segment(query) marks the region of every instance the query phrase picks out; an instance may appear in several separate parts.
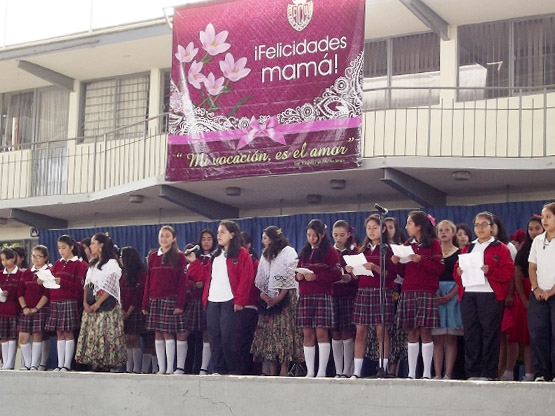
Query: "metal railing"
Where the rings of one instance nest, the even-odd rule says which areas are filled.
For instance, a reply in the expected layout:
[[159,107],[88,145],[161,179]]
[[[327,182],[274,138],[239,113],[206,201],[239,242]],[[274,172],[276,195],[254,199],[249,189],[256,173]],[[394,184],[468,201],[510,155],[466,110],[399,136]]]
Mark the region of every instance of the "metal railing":
[[364,128],[363,158],[390,156],[479,157],[509,158],[514,157],[542,157],[555,155],[555,85],[539,88],[524,87],[514,88],[474,88],[470,87],[450,88],[417,88],[407,87],[368,89],[364,91]]
[[52,195],[82,194],[99,191],[118,186],[165,174],[167,154],[167,126],[168,114],[164,113],[137,123],[96,136],[74,138],[58,141],[41,142],[22,144],[12,147],[4,147],[0,153],[0,200]]

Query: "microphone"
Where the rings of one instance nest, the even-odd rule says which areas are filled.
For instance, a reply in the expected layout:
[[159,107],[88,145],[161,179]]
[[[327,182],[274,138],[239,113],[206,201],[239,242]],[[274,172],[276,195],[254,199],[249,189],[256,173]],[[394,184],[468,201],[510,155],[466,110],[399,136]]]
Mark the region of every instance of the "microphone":
[[188,249],[187,248],[184,252],[185,257],[186,256],[194,252],[195,251],[200,250],[200,246],[198,245],[196,245],[192,247]]
[[388,210],[387,208],[383,207],[380,205],[376,203],[375,205],[374,203],[374,208],[378,211],[383,215],[387,215],[389,211]]

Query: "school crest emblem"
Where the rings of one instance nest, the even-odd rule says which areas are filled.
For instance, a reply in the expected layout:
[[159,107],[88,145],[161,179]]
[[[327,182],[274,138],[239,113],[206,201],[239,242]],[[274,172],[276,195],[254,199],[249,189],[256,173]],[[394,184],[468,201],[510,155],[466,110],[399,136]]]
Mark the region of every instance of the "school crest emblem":
[[288,20],[291,26],[296,30],[300,32],[306,28],[312,19],[314,6],[312,0],[291,0],[293,4],[289,4],[287,8],[287,14]]

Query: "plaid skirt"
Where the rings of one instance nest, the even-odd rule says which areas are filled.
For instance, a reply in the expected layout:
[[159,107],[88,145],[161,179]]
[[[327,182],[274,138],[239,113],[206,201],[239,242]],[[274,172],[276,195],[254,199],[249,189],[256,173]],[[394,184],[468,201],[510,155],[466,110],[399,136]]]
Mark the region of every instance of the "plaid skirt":
[[149,307],[146,319],[146,331],[149,332],[153,331],[157,332],[174,333],[178,333],[185,332],[187,329],[185,325],[185,314],[176,315],[172,314],[176,307],[177,300],[174,296],[173,298],[169,298],[149,299]]
[[300,295],[297,307],[296,326],[303,328],[330,328],[334,327],[334,318],[332,300],[332,296],[327,294],[320,294],[318,295]]
[[353,329],[354,331],[352,320],[353,322],[353,317],[354,297],[345,297],[333,296],[332,299],[333,305],[334,323],[333,330],[344,330]]
[[76,300],[63,300],[59,301],[50,301],[50,313],[46,322],[45,331],[73,331],[79,328],[81,323],[78,305]]
[[48,307],[43,307],[35,313],[25,316],[22,310],[18,318],[17,327],[17,332],[31,333],[40,333],[44,332],[44,329],[51,309],[47,306]]
[[435,328],[439,327],[439,313],[436,293],[409,291],[405,291],[401,293],[397,314],[398,328],[407,330],[420,327],[429,328]]
[[[381,325],[380,303],[379,288],[369,287],[359,287],[355,298],[353,318],[354,325],[371,326]],[[393,312],[393,289],[385,288],[384,321],[385,325],[392,325],[394,313]]]
[[4,340],[11,339],[15,339],[17,336],[17,317],[13,316],[14,317],[8,317],[0,316],[0,339]]
[[140,309],[134,309],[132,313],[124,320],[124,334],[130,334],[139,335],[145,332],[145,317]]
[[187,303],[184,313],[184,324],[186,329],[191,332],[194,331],[202,331],[207,329],[206,316],[202,303],[202,299],[197,299]]

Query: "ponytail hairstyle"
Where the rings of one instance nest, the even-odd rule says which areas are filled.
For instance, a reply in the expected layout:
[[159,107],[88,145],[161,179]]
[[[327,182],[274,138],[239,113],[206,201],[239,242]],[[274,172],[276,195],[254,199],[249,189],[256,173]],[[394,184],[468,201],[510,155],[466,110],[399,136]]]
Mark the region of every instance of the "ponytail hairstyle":
[[45,264],[48,264],[49,260],[49,251],[47,247],[41,244],[33,246],[33,247],[31,251],[38,251],[44,256],[45,260]]
[[57,241],[61,243],[63,243],[71,247],[72,247],[72,252],[74,256],[78,256],[79,254],[79,249],[75,240],[70,236],[66,234],[60,236]]
[[384,219],[384,223],[391,222],[393,223],[395,230],[394,237],[390,238],[389,239],[392,244],[399,244],[397,245],[403,244],[403,243],[406,239],[405,233],[404,232],[402,228],[399,224],[396,218],[392,217],[388,217]]
[[346,248],[350,248],[354,243],[355,239],[354,234],[354,227],[350,226],[350,224],[345,220],[337,220],[333,225],[332,230],[335,228],[344,228],[347,232],[351,233],[351,235],[346,241],[345,246]]
[[[313,255],[313,259],[317,260],[322,259],[332,245],[330,240],[326,232],[326,226],[321,220],[317,219],[313,219],[307,224],[306,231],[311,229],[319,236],[318,247],[314,256]],[[301,251],[301,257],[303,261],[307,261],[312,251],[312,247],[307,241]]]
[[[227,258],[237,258],[242,247],[242,243],[241,232],[239,225],[235,222],[230,220],[222,220],[219,225],[225,227],[229,232],[234,234],[230,241],[228,249],[226,255]],[[223,250],[222,246],[218,245],[214,257],[219,256]]]
[[[435,226],[432,222],[429,215],[423,211],[419,210],[415,211],[410,211],[409,216],[412,220],[416,226],[420,226],[421,237],[420,238],[420,242],[424,248],[428,248],[432,246],[434,240],[437,238],[435,230]],[[410,239],[407,241],[411,241]]]
[[212,246],[209,251],[209,253],[210,253],[214,252],[217,248],[218,246],[217,242],[217,238],[215,234],[211,229],[205,228],[200,232],[198,244],[200,248],[200,254],[205,254],[203,249],[202,246],[202,236],[205,234],[209,234],[212,238]]
[[[370,221],[375,222],[379,227],[380,221],[380,216],[377,214],[372,214],[368,217],[367,217],[364,223],[365,228]],[[389,235],[387,229],[387,225],[386,227],[385,222],[381,231],[383,243],[388,245],[389,241]],[[364,252],[367,246],[371,243],[370,239],[366,233],[365,239],[364,240],[358,251],[360,253]]]
[[122,274],[125,280],[127,287],[133,288],[137,286],[141,272],[145,270],[146,267],[142,260],[141,256],[135,247],[129,246],[124,246],[120,251],[122,266]]
[[111,238],[104,233],[95,233],[92,238],[98,243],[103,244],[101,249],[100,258],[93,258],[89,263],[89,267],[93,267],[98,264],[98,269],[101,270],[102,266],[106,264],[110,259],[118,260],[114,249],[114,245]]
[[507,244],[510,242],[510,238],[507,231],[506,227],[502,220],[497,216],[493,214],[491,214],[493,217],[493,221],[497,226],[497,230],[498,230],[496,238],[505,244]]
[[277,257],[278,255],[285,247],[290,245],[289,241],[283,234],[281,229],[276,226],[270,226],[262,230],[271,241],[268,247],[264,249],[262,254],[269,262]]
[[21,268],[28,268],[29,266],[27,259],[27,253],[25,248],[21,246],[15,246],[17,247],[12,247],[12,249],[16,254],[16,256],[22,259]]
[[165,230],[170,232],[175,239],[172,244],[170,248],[167,252],[163,254],[162,259],[162,264],[170,264],[173,268],[177,267],[179,260],[179,250],[177,242],[177,235],[175,229],[169,225],[165,225],[161,227],[160,232]]
[[[252,261],[260,259],[259,258],[256,252],[253,247],[253,241],[252,237],[248,232],[244,231],[241,232],[242,246],[246,248],[253,259],[254,260]],[[250,244],[250,247],[247,247],[248,244]]]

